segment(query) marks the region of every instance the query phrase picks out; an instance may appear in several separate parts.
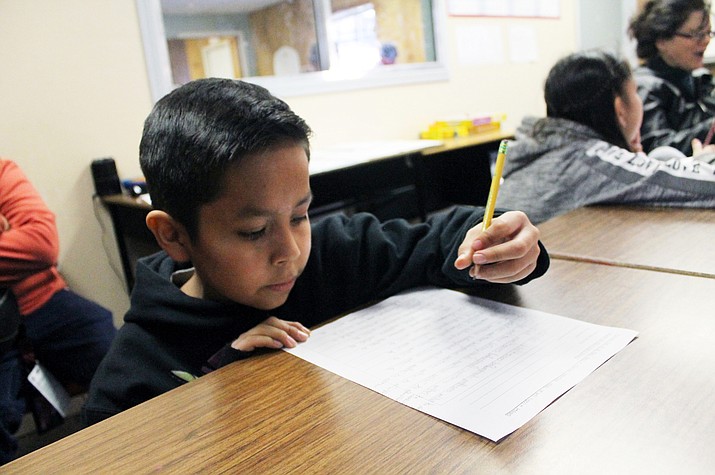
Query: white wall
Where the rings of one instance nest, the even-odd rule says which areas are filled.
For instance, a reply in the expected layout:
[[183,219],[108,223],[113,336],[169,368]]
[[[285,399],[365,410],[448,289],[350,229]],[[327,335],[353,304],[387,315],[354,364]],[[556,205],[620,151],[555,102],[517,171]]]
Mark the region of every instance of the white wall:
[[590,0],[580,0],[578,4],[579,12],[579,36],[578,49],[600,48],[624,56],[634,67],[637,63],[637,58],[635,54],[635,42],[629,38],[627,31],[630,20],[637,8],[637,0],[601,0],[597,2]]
[[[89,166],[93,159],[106,156],[115,158],[121,178],[139,176],[137,154],[143,121],[152,106],[134,0],[0,0],[0,155],[18,161],[57,216],[61,244],[60,267],[72,288],[112,309],[119,323],[129,304],[122,279],[114,271],[120,267],[111,227],[103,231],[102,226],[109,226],[106,213],[99,207],[96,215],[92,200],[93,186]],[[416,138],[418,131],[437,118],[468,112],[507,112],[509,128],[515,126],[524,114],[543,114],[542,82],[554,61],[577,47],[575,2],[562,0],[560,20],[463,18],[446,19],[450,75],[448,82],[294,98],[287,101],[315,129],[315,146],[343,141]],[[457,30],[478,26],[496,26],[506,46],[508,27],[522,24],[536,33],[538,62],[513,64],[507,56],[502,64],[477,66],[460,61],[460,48],[475,48],[481,45],[457,45]]]

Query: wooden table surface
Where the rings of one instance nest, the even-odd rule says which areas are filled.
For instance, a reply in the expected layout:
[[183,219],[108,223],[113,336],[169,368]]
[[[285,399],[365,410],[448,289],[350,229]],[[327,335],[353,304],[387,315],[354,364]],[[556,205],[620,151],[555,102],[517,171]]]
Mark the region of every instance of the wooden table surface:
[[229,366],[32,453],[0,469],[2,473],[484,473],[552,474],[625,473],[711,473],[715,464],[715,376],[715,317],[713,310],[715,279],[559,260],[554,260],[547,275],[525,286],[490,289],[484,297],[595,323],[631,328],[640,332],[640,337],[513,434],[496,443],[405,406],[281,351],[256,357]]
[[715,278],[715,209],[689,209],[613,206],[598,206],[578,209],[540,224],[541,238],[552,257],[594,262],[612,265],[629,266]]

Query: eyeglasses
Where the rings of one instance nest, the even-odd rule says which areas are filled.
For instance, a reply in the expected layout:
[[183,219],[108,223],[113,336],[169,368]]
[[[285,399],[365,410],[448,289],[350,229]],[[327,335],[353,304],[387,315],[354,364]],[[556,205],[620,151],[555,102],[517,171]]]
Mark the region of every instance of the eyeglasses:
[[699,42],[707,38],[709,39],[715,37],[715,32],[711,31],[702,31],[695,33],[689,33],[675,32],[674,35]]

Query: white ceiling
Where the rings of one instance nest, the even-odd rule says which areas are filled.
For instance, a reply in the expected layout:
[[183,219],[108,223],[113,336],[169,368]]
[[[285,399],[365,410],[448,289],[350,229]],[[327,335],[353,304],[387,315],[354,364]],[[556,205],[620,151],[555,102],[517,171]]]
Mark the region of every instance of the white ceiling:
[[199,13],[211,14],[246,13],[287,1],[293,0],[161,0],[162,13],[174,15],[187,15]]

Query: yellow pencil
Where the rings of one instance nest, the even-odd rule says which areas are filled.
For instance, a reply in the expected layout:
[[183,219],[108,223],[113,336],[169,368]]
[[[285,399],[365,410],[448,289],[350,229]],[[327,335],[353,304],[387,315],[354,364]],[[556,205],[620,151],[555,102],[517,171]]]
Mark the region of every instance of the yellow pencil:
[[487,202],[484,214],[482,231],[487,230],[491,223],[495,209],[495,206],[498,193],[502,176],[504,163],[505,161],[508,143],[508,140],[502,140],[499,147],[494,174],[491,183]]

